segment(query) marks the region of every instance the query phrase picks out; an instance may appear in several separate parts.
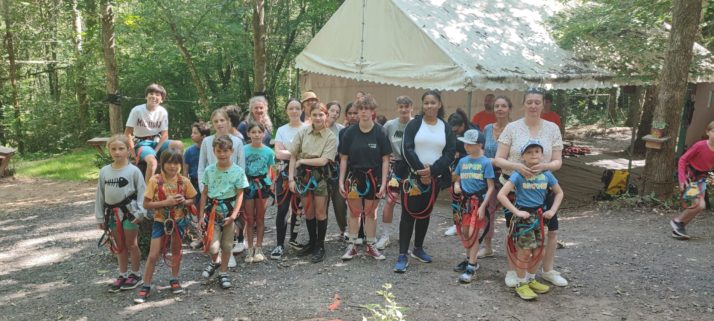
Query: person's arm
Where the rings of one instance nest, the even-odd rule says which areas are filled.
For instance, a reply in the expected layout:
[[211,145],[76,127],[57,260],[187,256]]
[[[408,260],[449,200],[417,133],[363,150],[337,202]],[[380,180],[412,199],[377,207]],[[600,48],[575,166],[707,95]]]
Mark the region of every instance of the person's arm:
[[95,201],[95,217],[96,221],[99,225],[100,230],[105,228],[104,223],[104,205],[105,201],[104,190],[104,185],[103,178],[100,170],[100,173],[97,185]]
[[240,140],[236,138],[233,144],[237,146],[237,150],[235,146],[233,150],[236,150],[236,165],[237,165],[243,169],[245,169],[245,155],[244,146]]
[[130,155],[136,158],[137,156],[135,153],[134,149],[135,147],[133,139],[133,127],[128,127],[128,125],[125,129],[124,134],[126,136],[129,143],[129,149]]
[[347,168],[347,164],[349,156],[348,155],[340,154],[339,175],[339,181],[338,185],[339,189],[339,192],[346,197],[347,193],[347,192],[344,185],[345,181]]
[[698,151],[699,144],[696,144],[691,147],[679,158],[678,163],[678,167],[677,174],[680,189],[684,190],[683,189],[687,182],[687,167]]
[[291,155],[290,151],[286,148],[283,142],[277,141],[275,143],[275,150],[274,148],[275,154],[277,159],[282,160],[287,160],[289,161]]
[[162,130],[160,133],[160,138],[158,143],[157,144],[156,148],[157,152],[159,151],[164,142],[166,142],[168,139],[168,130]]
[[510,181],[503,185],[503,186],[497,195],[497,198],[501,204],[515,215],[523,218],[527,218],[531,215],[527,212],[518,210],[512,202],[508,198],[508,194],[514,189],[515,185]]
[[324,157],[317,157],[319,158],[304,159],[298,160],[296,164],[298,166],[303,165],[319,167],[327,165],[329,161],[329,159]]
[[485,193],[483,202],[480,205],[478,211],[478,215],[479,219],[483,219],[484,218],[486,214],[486,210],[488,207],[491,196],[495,191],[495,187],[494,180],[492,179],[488,179],[486,180],[487,184],[487,192]]
[[403,135],[402,142],[402,150],[404,159],[409,166],[411,171],[413,172],[424,169],[425,166],[421,162],[416,154],[415,149],[415,145],[414,141],[416,134],[420,128],[421,122],[421,118],[415,118],[409,122],[405,128]]
[[536,173],[547,171],[551,171],[551,172],[559,170],[562,166],[562,150],[552,150],[551,159],[548,163],[540,163],[530,167],[531,171],[535,174]]
[[205,228],[205,224],[203,219],[205,212],[204,214],[204,209],[206,205],[207,200],[207,196],[208,190],[207,186],[204,186],[201,193],[201,197],[199,202],[198,215],[198,221],[202,228]]
[[208,165],[208,153],[213,151],[208,149],[212,147],[208,143],[208,137],[203,140],[200,150],[199,155],[199,159],[197,171],[198,179],[198,185],[200,190],[204,189],[203,179],[205,172],[205,170]]
[[139,223],[142,219],[147,218],[147,214],[144,205],[144,200],[142,196],[145,194],[146,188],[146,183],[144,178],[140,170],[137,168],[133,172],[133,176],[134,188],[136,192],[137,198],[136,200],[139,211],[140,212],[135,214],[135,224]]
[[553,204],[544,214],[543,212],[543,217],[546,219],[551,219],[557,212],[562,201],[564,197],[564,193],[562,189],[559,184],[556,183],[556,184],[551,187],[552,191],[555,195]]
[[381,186],[376,196],[378,198],[383,198],[386,194],[387,185],[387,181],[389,176],[389,168],[391,152],[389,154],[385,155],[382,156],[382,165],[381,182]]
[[499,142],[496,154],[492,164],[505,170],[516,171],[518,172],[526,178],[529,178],[536,174],[535,172],[524,164],[519,162],[513,162],[508,160],[508,156],[510,152],[510,145],[505,144]]
[[236,200],[234,208],[230,216],[224,220],[223,225],[224,227],[233,222],[235,222],[238,216],[240,210],[242,206],[243,198],[243,193],[244,193],[242,188],[237,188],[236,191]]

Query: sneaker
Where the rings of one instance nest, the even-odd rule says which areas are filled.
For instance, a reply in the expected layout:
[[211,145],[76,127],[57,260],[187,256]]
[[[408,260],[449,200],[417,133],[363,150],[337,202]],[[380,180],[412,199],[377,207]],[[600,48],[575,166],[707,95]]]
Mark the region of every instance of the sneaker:
[[368,256],[372,257],[377,260],[384,260],[385,256],[381,254],[374,244],[368,244],[365,249],[365,254]]
[[356,256],[358,255],[358,253],[357,246],[353,244],[349,244],[347,250],[343,256],[340,258],[344,261],[350,260]]
[[204,270],[201,275],[205,278],[210,278],[220,266],[220,263],[217,263],[211,262]]
[[474,276],[476,269],[477,271],[480,267],[477,263],[475,266],[471,265],[467,265],[463,273],[459,278],[459,282],[462,283],[466,284],[471,283],[472,280]]
[[672,237],[682,240],[686,240],[690,239],[690,237],[686,232],[684,223],[678,222],[672,220],[671,219],[670,224],[672,228]]
[[375,244],[376,248],[379,250],[383,250],[391,243],[390,240],[389,236],[383,235]]
[[480,248],[477,254],[477,258],[493,257],[494,256],[494,252],[492,249],[487,251],[485,248]]
[[299,256],[306,256],[312,254],[314,250],[313,246],[309,244],[305,245],[302,245],[302,247],[297,249],[293,248],[296,251],[296,255]]
[[568,281],[564,278],[562,277],[558,271],[553,270],[551,271],[542,273],[541,277],[552,284],[558,286],[563,287],[568,285]]
[[226,289],[232,287],[231,279],[230,278],[228,274],[220,274],[218,277],[218,281],[221,288]]
[[171,279],[173,280],[170,280],[170,287],[173,294],[179,294],[184,292],[184,291],[179,281],[175,279]]
[[283,246],[279,245],[278,245],[271,251],[270,258],[276,260],[281,260],[284,253],[284,251]]
[[424,263],[431,263],[432,261],[432,257],[425,252],[423,248],[416,248],[416,247],[412,250],[411,255],[414,259],[415,258]]
[[468,265],[468,259],[465,259],[454,267],[454,272],[456,272],[463,273]]
[[456,225],[453,225],[447,229],[444,233],[444,236],[454,236],[458,233],[456,233]]
[[536,279],[532,279],[528,284],[529,288],[534,292],[538,294],[542,294],[547,293],[550,289],[550,287],[537,281]]
[[234,248],[233,246],[232,253],[235,254],[242,253],[246,248],[245,244],[242,242],[235,241],[234,244]]
[[134,299],[134,303],[139,304],[145,303],[147,301],[150,294],[150,286],[143,286],[140,290],[138,294],[138,297]]
[[108,291],[111,293],[116,293],[120,291],[126,280],[127,279],[123,276],[119,276],[110,286]]
[[301,244],[295,240],[290,240],[289,242],[289,246],[294,250],[299,251],[303,249],[307,245]]
[[405,254],[400,254],[396,263],[394,267],[394,272],[399,273],[405,273],[409,265],[408,260],[408,256]]
[[121,290],[127,290],[134,289],[138,286],[143,284],[143,282],[142,277],[137,275],[133,273],[131,273],[126,279],[124,283],[121,287]]
[[537,298],[537,294],[530,288],[529,283],[525,283],[518,284],[516,288],[516,292],[519,296],[521,298],[525,300],[532,300],[536,298]]
[[253,263],[254,261],[254,257],[255,249],[253,248],[248,248],[245,255],[244,262],[249,263]]
[[233,268],[237,266],[237,262],[234,256],[235,255],[230,255],[228,264],[228,268]]
[[253,257],[253,261],[254,263],[261,262],[265,260],[265,257],[262,251],[262,248],[260,247],[256,247],[254,250]]
[[517,286],[518,285],[517,276],[515,271],[510,270],[508,271],[507,272],[505,278],[505,283],[507,287],[511,287],[512,288]]
[[323,261],[325,255],[325,251],[324,247],[320,246],[319,246],[315,248],[310,259],[312,263],[318,263],[322,261]]

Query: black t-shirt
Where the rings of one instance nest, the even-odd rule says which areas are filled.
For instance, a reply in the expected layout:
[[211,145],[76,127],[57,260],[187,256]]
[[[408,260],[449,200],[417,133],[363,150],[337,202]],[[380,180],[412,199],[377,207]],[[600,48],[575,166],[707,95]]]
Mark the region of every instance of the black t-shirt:
[[392,153],[391,144],[386,132],[382,126],[375,123],[373,127],[369,132],[365,133],[361,131],[359,125],[347,127],[339,134],[342,134],[338,152],[342,155],[348,155],[348,168],[365,170],[371,168],[375,169],[375,176],[381,176],[382,157]]

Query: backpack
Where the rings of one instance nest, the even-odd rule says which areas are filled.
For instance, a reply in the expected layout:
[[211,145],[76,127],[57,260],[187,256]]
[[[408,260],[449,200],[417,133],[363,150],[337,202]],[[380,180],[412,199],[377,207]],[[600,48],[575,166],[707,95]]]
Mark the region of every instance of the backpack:
[[595,197],[596,200],[610,200],[615,197],[623,194],[628,191],[631,195],[637,194],[637,188],[632,184],[628,187],[627,183],[630,173],[626,170],[621,170],[605,169],[601,177],[601,181],[603,184],[603,190],[598,193]]

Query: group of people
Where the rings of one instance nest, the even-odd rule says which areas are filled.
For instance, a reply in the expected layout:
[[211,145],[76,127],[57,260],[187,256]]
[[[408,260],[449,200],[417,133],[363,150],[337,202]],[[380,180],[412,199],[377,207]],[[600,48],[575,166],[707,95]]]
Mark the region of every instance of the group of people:
[[[338,120],[343,108],[337,101],[325,104],[311,91],[304,93],[301,100],[291,99],[284,106],[289,121],[274,132],[268,112],[268,101],[263,95],[250,98],[248,116],[242,119],[239,106],[225,106],[211,113],[210,126],[202,122],[193,123],[191,138],[194,144],[184,152],[182,142],[168,140],[168,113],[161,105],[167,92],[155,83],[146,88],[146,103],[132,108],[124,135],[113,135],[106,145],[114,162],[101,169],[97,190],[96,217],[106,242],[118,258],[119,276],[110,287],[110,293],[141,287],[134,302],[145,303],[151,292],[151,282],[156,262],[162,256],[171,269],[170,287],[173,293],[183,292],[179,278],[182,238],[193,228],[203,235],[191,244],[201,246],[211,259],[201,275],[209,279],[218,271],[218,283],[223,289],[233,286],[228,268],[236,265],[234,253],[244,252],[245,263],[261,262],[267,258],[262,248],[265,228],[264,216],[271,197],[276,205],[276,244],[268,257],[279,260],[286,254],[285,239],[297,255],[308,256],[313,264],[324,260],[329,206],[332,202],[337,224],[347,248],[341,258],[348,261],[361,253],[380,261],[386,258],[380,251],[389,245],[395,206],[400,202],[402,210],[398,229],[399,251],[393,271],[406,273],[410,257],[425,263],[433,262],[424,245],[435,200],[443,189],[452,193],[455,229],[466,249],[466,259],[455,267],[461,282],[470,283],[479,267],[478,259],[495,255],[492,245],[496,211],[503,206],[509,228],[507,285],[528,301],[550,289],[534,278],[542,263],[542,279],[561,287],[568,282],[553,269],[558,226],[557,212],[564,195],[552,173],[560,168],[563,144],[558,125],[541,118],[548,95],[541,89],[528,89],[524,98],[525,117],[511,122],[512,103],[508,97],[486,96],[486,113],[477,114],[472,123],[461,110],[445,120],[443,100],[439,91],[426,91],[421,97],[421,112],[413,116],[414,104],[408,96],[396,97],[398,117],[380,125],[376,120],[377,101],[369,94],[359,93],[354,101],[346,105],[344,125]],[[141,274],[137,234],[140,220],[153,219],[149,257]],[[298,243],[299,224],[304,220],[308,236],[307,244]],[[146,164],[145,174],[129,162],[131,158]],[[377,214],[381,198],[386,200],[380,224]]]

